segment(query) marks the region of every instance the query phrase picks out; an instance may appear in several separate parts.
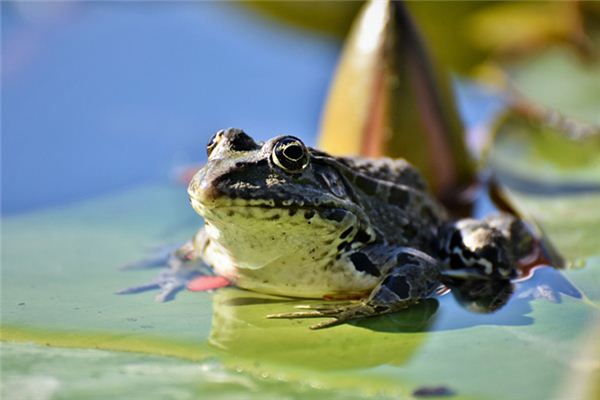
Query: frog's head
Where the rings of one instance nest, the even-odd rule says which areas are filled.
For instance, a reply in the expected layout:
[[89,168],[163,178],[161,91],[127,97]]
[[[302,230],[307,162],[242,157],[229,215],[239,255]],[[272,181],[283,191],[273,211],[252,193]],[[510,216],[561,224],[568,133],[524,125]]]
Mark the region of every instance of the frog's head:
[[317,251],[316,255],[326,248],[335,248],[345,240],[355,236],[359,229],[368,225],[362,208],[353,201],[341,174],[330,162],[332,158],[305,146],[300,139],[292,136],[279,136],[262,143],[257,143],[249,136],[238,128],[218,131],[211,139],[207,147],[208,163],[195,175],[188,188],[192,206],[205,220],[209,237],[227,251],[242,267],[256,269],[295,253],[308,253]]

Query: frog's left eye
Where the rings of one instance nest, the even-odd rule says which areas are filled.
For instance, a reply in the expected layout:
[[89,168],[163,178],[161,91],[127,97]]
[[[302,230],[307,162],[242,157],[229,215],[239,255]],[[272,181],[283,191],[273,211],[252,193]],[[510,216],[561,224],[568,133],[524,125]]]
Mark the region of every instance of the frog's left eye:
[[288,173],[299,173],[307,167],[309,163],[309,158],[308,151],[302,142],[298,139],[292,136],[287,136],[278,141],[273,148],[272,157],[274,163]]

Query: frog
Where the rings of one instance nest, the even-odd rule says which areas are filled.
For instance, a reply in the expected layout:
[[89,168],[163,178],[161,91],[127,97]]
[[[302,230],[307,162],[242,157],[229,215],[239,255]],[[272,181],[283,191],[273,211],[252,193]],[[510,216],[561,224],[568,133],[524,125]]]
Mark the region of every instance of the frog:
[[187,190],[192,208],[204,219],[204,225],[190,241],[168,256],[171,271],[183,281],[188,279],[192,264],[199,261],[213,272],[242,289],[285,297],[324,300],[320,305],[298,305],[295,311],[266,315],[270,319],[326,318],[310,328],[321,329],[364,318],[401,311],[449,288],[462,300],[478,310],[482,296],[493,309],[501,306],[510,293],[510,282],[518,275],[518,262],[532,251],[534,235],[522,220],[507,213],[497,213],[480,220],[471,218],[454,219],[432,193],[418,170],[404,159],[335,156],[308,146],[296,136],[280,135],[259,143],[241,129],[229,128],[214,133],[207,146],[207,162],[192,178]]

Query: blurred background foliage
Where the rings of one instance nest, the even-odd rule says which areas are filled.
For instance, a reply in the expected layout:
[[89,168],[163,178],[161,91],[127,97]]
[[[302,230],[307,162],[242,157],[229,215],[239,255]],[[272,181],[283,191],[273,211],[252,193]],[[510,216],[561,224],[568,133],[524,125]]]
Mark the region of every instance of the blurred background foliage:
[[[546,1],[529,2],[515,1],[452,1],[408,1],[407,5],[413,17],[426,38],[428,44],[438,61],[457,72],[470,73],[474,67],[489,57],[505,59],[534,56],[535,51],[556,44],[568,45],[580,53],[582,57],[597,56],[598,30],[600,26],[600,8],[595,1],[566,1],[562,2]],[[364,2],[342,2],[324,1],[312,2],[292,1],[272,2],[248,1],[241,4],[272,18],[296,26],[317,31],[338,37],[345,37]]]
[[[316,2],[307,7],[298,2],[252,2],[244,4],[264,14],[306,28],[340,36],[348,36],[322,119],[320,146],[334,153],[341,154],[387,155],[407,158],[426,175],[435,192],[443,197],[451,188],[472,180],[474,164],[469,164],[465,145],[480,159],[489,149],[494,132],[478,132],[488,138],[466,136],[472,143],[464,143],[464,129],[457,120],[457,110],[450,92],[450,76],[468,76],[495,91],[514,111],[535,108],[528,101],[551,109],[526,115],[544,124],[544,111],[556,112],[592,125],[583,130],[596,131],[598,124],[598,106],[600,22],[597,3],[589,2],[406,2],[406,8],[393,6],[381,12],[376,10],[381,2],[373,2],[368,11],[360,12],[356,2]],[[369,50],[364,50],[364,44],[378,29],[382,29]],[[416,28],[405,31],[403,18],[413,22]],[[350,16],[355,16],[354,29],[348,22]],[[431,86],[425,90],[418,89],[429,82]],[[306,18],[307,13],[313,13],[316,18]],[[569,130],[568,123],[558,129]],[[416,69],[411,67],[411,62],[420,66]]]

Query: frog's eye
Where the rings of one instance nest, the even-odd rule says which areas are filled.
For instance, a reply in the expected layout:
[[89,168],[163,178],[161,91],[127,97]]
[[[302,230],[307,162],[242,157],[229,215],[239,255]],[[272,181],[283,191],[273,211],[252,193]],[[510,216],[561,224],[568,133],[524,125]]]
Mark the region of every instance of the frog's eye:
[[302,142],[298,139],[291,136],[287,136],[278,141],[273,148],[272,157],[274,163],[288,173],[299,173],[307,167],[309,163],[308,151]]
[[207,152],[207,156],[211,157],[210,156],[210,155],[213,150],[220,141],[222,136],[223,131],[221,130],[220,130],[212,136],[208,143],[206,147]]

